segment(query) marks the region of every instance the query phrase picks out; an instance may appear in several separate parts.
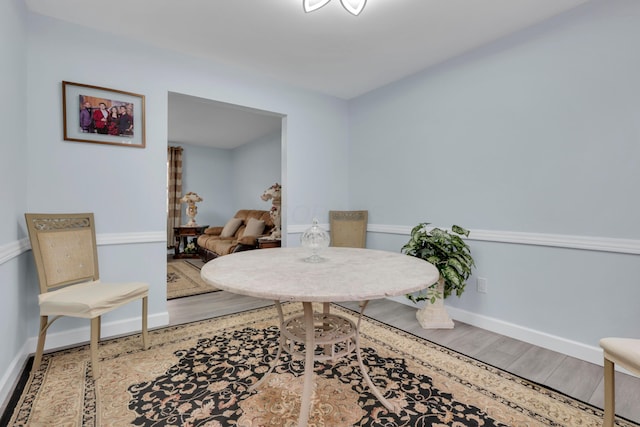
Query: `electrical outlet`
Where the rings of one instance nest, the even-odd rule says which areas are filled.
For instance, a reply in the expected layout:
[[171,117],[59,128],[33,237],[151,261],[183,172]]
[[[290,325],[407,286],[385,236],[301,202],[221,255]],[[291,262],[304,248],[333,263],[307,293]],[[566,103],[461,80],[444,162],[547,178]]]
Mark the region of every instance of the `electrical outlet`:
[[477,279],[477,292],[480,293],[485,293],[485,295],[488,291],[488,279],[479,277]]

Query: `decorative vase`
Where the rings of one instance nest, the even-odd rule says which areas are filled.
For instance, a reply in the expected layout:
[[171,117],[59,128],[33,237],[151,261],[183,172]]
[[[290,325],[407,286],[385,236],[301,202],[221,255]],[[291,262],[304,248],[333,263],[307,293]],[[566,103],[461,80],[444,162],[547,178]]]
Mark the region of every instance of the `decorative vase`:
[[186,213],[190,220],[185,226],[188,227],[197,227],[197,222],[196,224],[195,218],[197,214],[197,208],[196,203],[204,200],[195,192],[187,192],[180,200],[181,202],[187,204]]
[[272,207],[270,211],[270,216],[274,225],[273,229],[270,236],[271,239],[281,239],[281,222],[280,207],[280,203],[276,204],[276,201],[274,200]]
[[185,225],[188,227],[196,227],[197,225],[195,218],[197,214],[197,207],[195,203],[191,202],[187,204],[186,213],[189,218],[190,218],[189,222]]
[[306,248],[310,252],[310,256],[304,259],[307,262],[321,262],[326,260],[319,255],[320,252],[329,246],[330,240],[329,234],[318,225],[318,221],[315,217],[312,222],[312,226],[303,233],[301,237],[301,241],[302,247]]
[[441,298],[437,298],[433,304],[428,299],[423,308],[418,310],[416,313],[416,317],[423,329],[454,329],[454,323],[448,314],[444,305],[444,278],[440,277],[436,285],[436,290],[439,294]]
[[272,200],[272,206],[270,212],[270,216],[274,225],[271,233],[269,237],[271,239],[281,239],[281,196],[282,186],[276,182],[276,183],[264,191],[263,195],[261,197],[262,201]]

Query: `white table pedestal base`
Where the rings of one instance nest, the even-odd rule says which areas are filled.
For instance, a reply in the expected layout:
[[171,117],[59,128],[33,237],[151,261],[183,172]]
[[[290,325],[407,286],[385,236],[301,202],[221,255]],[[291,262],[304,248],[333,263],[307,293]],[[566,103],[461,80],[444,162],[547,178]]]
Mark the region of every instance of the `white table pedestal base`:
[[345,317],[329,313],[329,303],[323,303],[323,313],[314,313],[312,302],[303,302],[304,315],[285,319],[279,300],[275,302],[280,318],[280,340],[278,352],[268,371],[251,389],[255,389],[261,384],[277,365],[283,350],[296,358],[305,358],[304,382],[298,426],[306,427],[309,420],[314,382],[314,361],[329,361],[334,362],[340,358],[355,352],[362,375],[365,382],[374,396],[389,410],[397,413],[400,409],[389,402],[375,386],[371,380],[364,365],[360,350],[359,335],[360,322],[365,308],[368,302],[361,303],[361,309],[357,324]]

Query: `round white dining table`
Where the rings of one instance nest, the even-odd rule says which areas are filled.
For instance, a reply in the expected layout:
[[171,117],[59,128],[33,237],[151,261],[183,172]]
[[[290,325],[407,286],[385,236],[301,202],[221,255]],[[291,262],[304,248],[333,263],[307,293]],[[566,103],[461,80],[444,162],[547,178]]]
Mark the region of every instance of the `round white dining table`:
[[[438,281],[439,273],[435,266],[421,259],[403,254],[369,249],[329,247],[320,253],[321,262],[307,262],[310,254],[304,247],[250,250],[220,257],[205,264],[201,271],[202,280],[220,289],[239,294],[274,300],[280,317],[280,347],[271,369],[276,365],[282,350],[305,360],[304,384],[298,426],[303,427],[308,423],[313,385],[314,360],[334,360],[355,352],[364,380],[378,400],[389,410],[398,411],[380,392],[372,382],[362,361],[359,345],[359,326],[366,304],[371,300],[402,295],[423,289]],[[345,317],[329,313],[329,303],[361,301],[360,319],[355,323]],[[304,315],[289,319],[284,318],[280,302],[302,302]],[[313,302],[323,304],[323,313],[314,313]],[[305,349],[301,354],[298,350],[301,346]],[[320,354],[316,348],[324,349]]]

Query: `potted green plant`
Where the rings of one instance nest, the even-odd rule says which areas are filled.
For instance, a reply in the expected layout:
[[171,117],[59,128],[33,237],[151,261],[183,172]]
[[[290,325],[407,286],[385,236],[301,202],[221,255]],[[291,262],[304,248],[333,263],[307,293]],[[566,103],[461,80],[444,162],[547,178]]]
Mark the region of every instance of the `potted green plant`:
[[420,223],[412,229],[409,241],[402,248],[403,253],[423,259],[432,264],[438,269],[440,276],[438,282],[430,286],[423,292],[416,294],[410,294],[406,297],[414,302],[429,301],[422,310],[418,311],[417,316],[423,328],[453,328],[453,323],[444,309],[443,299],[454,293],[458,296],[462,294],[475,264],[469,247],[463,238],[469,236],[469,231],[457,225],[453,225],[450,231],[437,228],[429,228],[429,223]]

